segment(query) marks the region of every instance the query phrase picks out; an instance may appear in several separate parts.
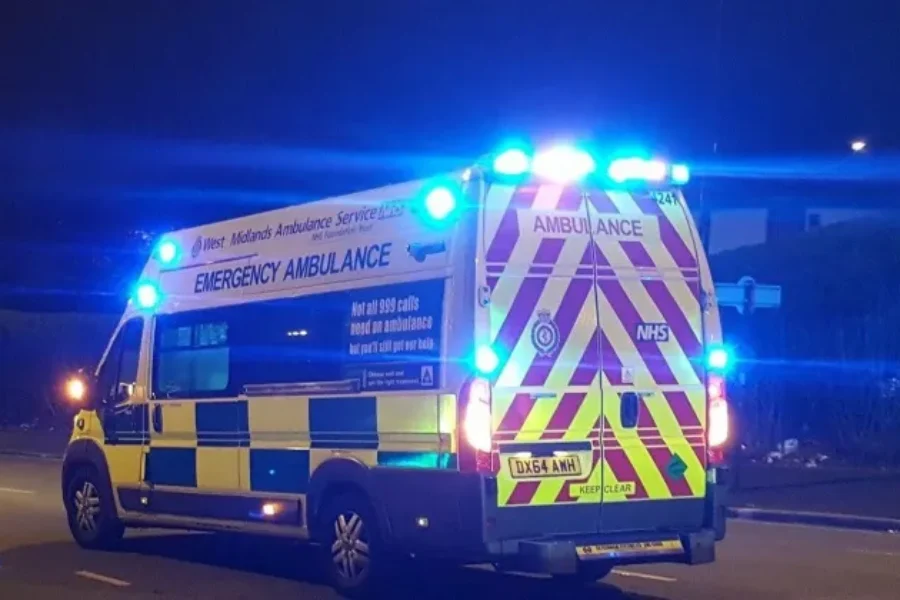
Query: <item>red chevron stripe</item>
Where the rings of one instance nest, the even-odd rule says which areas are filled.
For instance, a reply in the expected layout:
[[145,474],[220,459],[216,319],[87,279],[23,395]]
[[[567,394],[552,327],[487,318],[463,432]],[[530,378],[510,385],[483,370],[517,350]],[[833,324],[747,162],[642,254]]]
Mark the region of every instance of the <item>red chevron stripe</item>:
[[656,201],[647,193],[632,195],[635,202],[644,214],[657,217],[659,221],[661,241],[679,268],[697,268],[697,259],[692,249],[688,247],[668,217]]
[[520,186],[513,193],[509,203],[500,219],[499,225],[486,251],[486,261],[490,263],[506,263],[511,256],[519,237],[517,210],[530,208],[532,206],[538,190],[538,186]]
[[701,427],[700,421],[686,393],[682,391],[672,391],[668,392],[662,392],[682,429]]
[[[665,482],[672,496],[676,497],[693,496],[688,482],[683,478],[677,480],[669,477],[667,470],[669,462],[672,460],[673,454],[667,446],[649,447],[645,441],[644,443],[647,450],[654,462],[661,476]],[[649,410],[646,405],[646,399],[640,398],[641,410],[639,410],[639,427],[642,420],[650,425],[645,425],[647,428],[652,427],[655,431],[647,432],[651,435],[658,435],[658,428]],[[643,441],[644,435],[639,433]]]
[[547,440],[562,439],[574,420],[584,401],[587,395],[586,393],[569,393],[563,395],[550,419],[546,428],[541,437],[542,440]]
[[517,482],[509,498],[508,505],[526,505],[530,503],[541,483],[538,481]]
[[529,394],[523,393],[515,395],[509,405],[500,423],[497,428],[497,434],[501,434],[507,432],[511,434],[514,440],[515,434],[519,432],[523,426],[536,403],[536,399]]
[[584,477],[572,480],[568,480],[565,482],[555,498],[555,502],[573,502],[577,501],[577,497],[571,495],[570,488],[571,485],[579,485],[588,482],[596,469],[602,458],[602,451],[598,449],[592,452],[592,459],[590,467]]

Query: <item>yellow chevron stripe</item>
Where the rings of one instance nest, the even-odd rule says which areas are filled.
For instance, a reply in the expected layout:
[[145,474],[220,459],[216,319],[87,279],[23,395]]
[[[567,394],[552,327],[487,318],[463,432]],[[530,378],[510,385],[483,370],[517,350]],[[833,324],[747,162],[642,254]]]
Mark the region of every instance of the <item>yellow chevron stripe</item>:
[[661,394],[657,395],[646,399],[645,404],[654,420],[668,450],[674,454],[678,454],[684,460],[688,467],[685,476],[693,494],[696,496],[704,494],[706,477],[705,470],[690,446],[669,404]]
[[597,319],[593,292],[589,291],[580,311],[573,329],[563,348],[560,349],[558,357],[549,375],[546,386],[550,389],[564,389],[569,387],[569,383],[589,343],[597,326]]
[[626,430],[620,426],[619,420],[621,400],[616,389],[611,387],[605,388],[604,401],[604,412],[615,436],[641,481],[650,499],[664,499],[672,497],[667,484],[644,443],[639,438],[635,430]]
[[690,224],[694,219],[685,216],[689,215],[682,192],[678,192],[679,203],[676,205],[666,205],[661,207],[663,214],[667,217],[686,246],[695,257],[698,254],[692,233]]
[[[619,282],[640,316],[643,322],[661,322],[665,321],[659,309],[633,270],[629,269],[617,271]],[[680,385],[696,385],[700,383],[688,357],[675,339],[671,339],[667,342],[663,342],[659,344],[665,360]],[[628,261],[620,245],[610,246],[608,258],[614,256],[622,260]],[[633,352],[636,357],[640,355],[631,338],[633,332],[626,332],[629,339],[627,347],[629,352]],[[617,313],[613,312],[603,323],[605,329],[608,321],[619,321]]]

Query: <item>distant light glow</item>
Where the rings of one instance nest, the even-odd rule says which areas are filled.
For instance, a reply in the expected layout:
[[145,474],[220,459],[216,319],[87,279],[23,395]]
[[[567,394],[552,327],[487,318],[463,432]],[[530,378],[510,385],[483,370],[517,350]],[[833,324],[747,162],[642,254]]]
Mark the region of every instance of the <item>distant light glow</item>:
[[528,171],[530,166],[530,160],[527,154],[521,149],[514,148],[505,151],[498,155],[493,162],[493,171],[502,175],[514,176],[521,175]]
[[452,190],[446,187],[441,186],[433,189],[425,196],[425,207],[430,217],[438,221],[444,220],[456,209],[457,203],[456,196]]
[[540,177],[559,183],[578,181],[593,172],[596,168],[596,163],[590,154],[580,149],[569,146],[558,146],[538,153],[535,157],[532,166],[533,172]]
[[135,287],[134,299],[138,306],[143,309],[153,309],[157,307],[161,300],[162,296],[158,286],[152,282],[142,282]]
[[179,257],[180,253],[178,244],[172,240],[162,240],[158,245],[156,251],[156,256],[161,263],[168,265],[174,263]]
[[300,329],[298,330],[291,330],[287,331],[287,337],[305,337],[309,334],[308,330],[304,329]]
[[477,348],[475,356],[475,366],[478,371],[483,374],[488,375],[494,372],[499,367],[499,358],[495,351],[490,346],[484,345]]
[[84,398],[86,394],[86,386],[83,380],[78,377],[72,377],[65,383],[65,392],[68,399],[74,402],[81,402]]
[[681,164],[674,164],[671,168],[671,176],[674,183],[680,185],[688,183],[690,179],[690,171],[687,165]]
[[278,506],[273,503],[265,503],[262,508],[263,515],[270,517],[275,516],[278,511]]
[[851,142],[851,148],[854,152],[858,153],[863,151],[867,148],[867,144],[864,140],[858,139]]

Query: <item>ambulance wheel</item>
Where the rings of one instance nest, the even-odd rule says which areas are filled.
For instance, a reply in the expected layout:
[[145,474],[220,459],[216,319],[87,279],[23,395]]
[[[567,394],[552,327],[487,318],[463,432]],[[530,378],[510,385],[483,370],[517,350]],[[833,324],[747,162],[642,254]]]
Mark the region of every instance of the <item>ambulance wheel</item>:
[[376,580],[382,573],[382,555],[380,551],[380,541],[374,512],[366,498],[357,493],[346,493],[335,497],[323,507],[322,534],[323,551],[326,571],[329,581],[334,588],[345,595],[357,597],[370,595],[374,589]]
[[103,483],[96,470],[91,467],[81,467],[71,476],[66,487],[65,502],[68,524],[73,537],[79,546],[88,549],[105,549],[113,546],[123,538],[125,528],[117,517],[112,492]]
[[599,564],[589,565],[581,564],[577,573],[553,576],[554,581],[567,586],[576,586],[580,587],[590,585],[606,577],[612,570],[613,566],[608,564]]

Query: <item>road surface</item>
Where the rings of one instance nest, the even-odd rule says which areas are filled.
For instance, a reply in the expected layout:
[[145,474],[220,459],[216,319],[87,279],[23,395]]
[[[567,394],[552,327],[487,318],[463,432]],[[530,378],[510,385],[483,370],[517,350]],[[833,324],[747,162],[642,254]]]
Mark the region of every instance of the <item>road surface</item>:
[[[91,552],[78,549],[68,536],[58,486],[59,461],[0,456],[0,598],[7,600],[53,599],[74,593],[83,598],[141,598],[240,599],[291,598],[315,600],[339,597],[319,581],[309,549],[291,543],[217,535],[163,532],[128,533],[122,548],[115,552]],[[692,600],[777,598],[782,599],[867,599],[896,598],[900,587],[900,535],[732,521],[728,539],[718,547],[718,561],[712,565],[693,567],[674,565],[638,566],[619,569],[602,582],[578,593],[579,600]],[[524,599],[558,597],[564,592],[549,579],[495,573],[490,567],[457,569],[419,569],[396,582],[393,591],[396,598]]]

